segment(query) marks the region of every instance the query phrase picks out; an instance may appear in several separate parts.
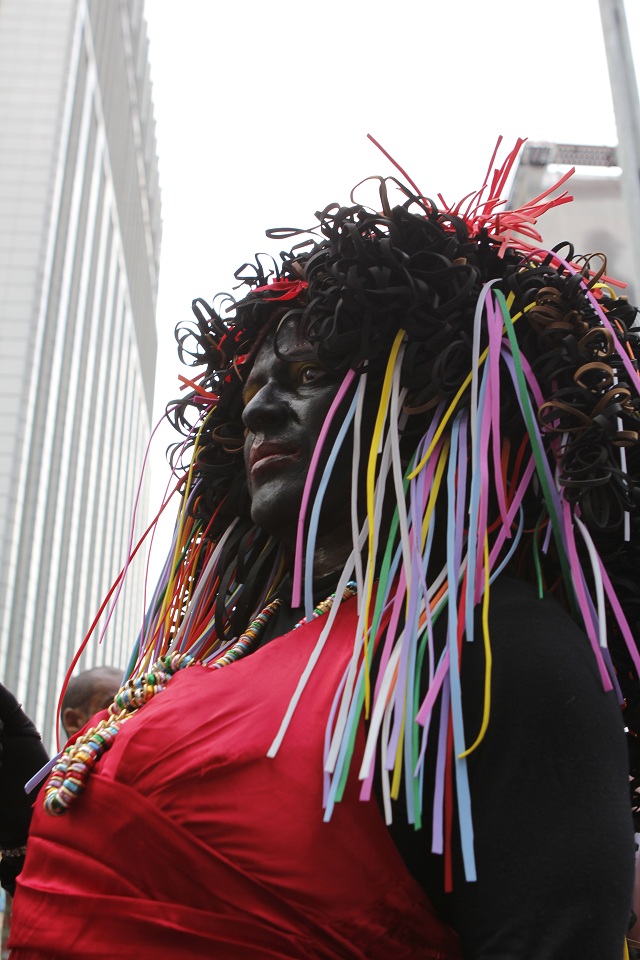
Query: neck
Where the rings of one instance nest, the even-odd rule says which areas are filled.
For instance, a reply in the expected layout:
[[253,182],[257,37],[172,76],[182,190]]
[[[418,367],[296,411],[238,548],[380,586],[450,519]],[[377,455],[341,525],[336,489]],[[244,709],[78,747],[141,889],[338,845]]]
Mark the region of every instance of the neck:
[[[344,529],[317,538],[314,554],[312,578],[314,587],[314,596],[322,592],[329,593],[334,590],[345,565],[351,554],[352,548],[350,541],[345,541]],[[291,543],[285,545],[286,566],[292,575],[293,572],[295,546]],[[303,554],[303,582],[306,573]]]
[[331,574],[338,576],[342,571],[352,551],[352,545],[350,541],[345,541],[344,530],[340,530],[331,535],[318,539],[314,555],[313,570],[313,578],[314,582],[327,577]]

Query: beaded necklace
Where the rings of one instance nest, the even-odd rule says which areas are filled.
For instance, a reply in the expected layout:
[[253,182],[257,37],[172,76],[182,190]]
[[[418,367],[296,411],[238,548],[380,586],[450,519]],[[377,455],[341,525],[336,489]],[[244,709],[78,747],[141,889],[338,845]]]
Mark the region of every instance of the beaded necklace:
[[[333,593],[324,600],[320,602],[313,610],[311,619],[315,619],[327,613],[332,607],[335,597],[335,593]],[[349,581],[346,586],[343,593],[343,599],[347,599],[357,593],[357,584],[353,581]],[[308,622],[308,618],[304,617],[294,625],[293,629],[296,629]]]
[[[84,790],[92,769],[101,757],[110,747],[124,722],[132,717],[138,709],[162,691],[177,672],[200,662],[197,658],[187,654],[169,653],[159,658],[145,675],[128,681],[119,691],[109,709],[109,715],[67,747],[54,766],[44,789],[44,808],[50,815],[60,815],[66,812]],[[281,599],[275,599],[260,612],[234,644],[206,667],[210,669],[219,669],[241,659],[255,650],[269,622],[281,606]],[[330,611],[335,598],[335,592],[319,603],[312,613],[312,620]],[[356,583],[350,582],[344,590],[343,599],[347,599],[357,593]],[[307,623],[307,618],[302,618],[293,629]]]

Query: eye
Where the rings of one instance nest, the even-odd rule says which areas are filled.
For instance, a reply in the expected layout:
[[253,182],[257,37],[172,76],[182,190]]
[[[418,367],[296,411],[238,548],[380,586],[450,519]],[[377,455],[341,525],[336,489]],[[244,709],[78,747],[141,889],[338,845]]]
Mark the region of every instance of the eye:
[[304,385],[313,383],[317,380],[325,376],[325,371],[319,364],[313,363],[304,363],[299,365],[297,373],[298,381],[299,383]]

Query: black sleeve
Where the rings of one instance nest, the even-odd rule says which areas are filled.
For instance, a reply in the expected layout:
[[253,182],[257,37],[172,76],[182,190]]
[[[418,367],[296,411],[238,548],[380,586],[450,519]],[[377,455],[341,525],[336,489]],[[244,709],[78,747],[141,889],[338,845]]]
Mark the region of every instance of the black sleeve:
[[[587,638],[553,599],[539,600],[529,585],[508,580],[492,599],[490,625],[494,661],[490,725],[483,744],[468,758],[478,880],[472,883],[465,882],[458,842],[454,854],[454,891],[447,898],[451,923],[459,931],[465,960],[620,960],[630,915],[633,880],[634,844],[629,802],[627,756],[620,709],[614,694],[604,692]],[[480,636],[463,650],[462,681],[468,745],[475,739],[482,715],[484,658]]]
[[0,683],[0,850],[4,851],[0,863],[0,884],[13,895],[15,881],[24,861],[24,855],[19,852],[26,843],[36,792],[27,797],[23,785],[47,762],[48,757],[36,727],[22,710],[12,693]]

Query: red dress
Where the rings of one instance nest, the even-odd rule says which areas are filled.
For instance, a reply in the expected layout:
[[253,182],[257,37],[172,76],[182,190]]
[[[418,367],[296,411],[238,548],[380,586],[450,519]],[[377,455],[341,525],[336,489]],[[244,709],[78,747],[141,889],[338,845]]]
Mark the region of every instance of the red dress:
[[309,683],[276,759],[265,757],[323,623],[317,620],[277,639],[250,656],[218,671],[196,665],[175,676],[164,691],[126,723],[90,778],[85,794],[64,817],[48,817],[38,802],[14,907],[11,934],[12,960],[85,960],[112,957],[199,960],[449,960],[460,957],[456,935],[436,917],[426,896],[408,872],[387,831],[376,803],[359,801],[357,781],[351,783],[328,824],[322,818],[322,762],[325,725],[333,695],[350,656],[356,613],[356,601],[343,603],[330,640]]

